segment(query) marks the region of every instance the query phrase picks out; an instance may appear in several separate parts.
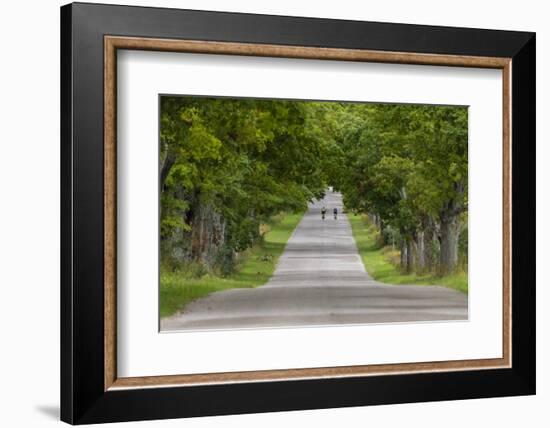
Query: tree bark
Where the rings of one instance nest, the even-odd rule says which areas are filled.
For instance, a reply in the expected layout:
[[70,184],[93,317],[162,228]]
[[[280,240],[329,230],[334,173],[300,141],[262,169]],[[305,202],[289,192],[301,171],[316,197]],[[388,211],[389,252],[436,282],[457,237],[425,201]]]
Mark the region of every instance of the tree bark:
[[163,189],[166,179],[171,169],[174,164],[176,159],[176,155],[172,152],[169,151],[166,156],[162,164],[160,176],[160,189]]
[[375,216],[374,214],[370,213],[367,214],[369,221],[373,224],[375,224],[376,223]]
[[199,204],[197,208],[195,209],[191,226],[191,242],[190,255],[192,260],[200,262],[210,270],[214,267],[218,260],[219,252],[225,244],[226,238],[226,222],[222,215],[217,212],[211,204]]
[[414,242],[412,238],[407,238],[406,241],[407,252],[406,261],[406,273],[408,274],[412,272],[414,268]]
[[435,265],[434,249],[437,239],[434,228],[430,226],[424,232],[424,250],[423,255],[425,268],[424,269],[425,273],[433,270]]
[[401,239],[400,259],[400,268],[402,272],[406,272],[407,268],[407,244],[405,239]]
[[203,213],[203,209],[201,205],[198,205],[193,211],[191,226],[191,245],[190,249],[191,255],[191,259],[195,261],[199,261],[202,259],[203,247],[202,235]]
[[439,272],[440,275],[446,275],[452,273],[456,270],[458,263],[458,245],[460,228],[458,215],[453,216],[445,216],[441,219],[440,230],[440,249]]
[[417,232],[416,240],[417,252],[416,268],[419,273],[424,273],[426,269],[425,256],[425,231],[421,230]]

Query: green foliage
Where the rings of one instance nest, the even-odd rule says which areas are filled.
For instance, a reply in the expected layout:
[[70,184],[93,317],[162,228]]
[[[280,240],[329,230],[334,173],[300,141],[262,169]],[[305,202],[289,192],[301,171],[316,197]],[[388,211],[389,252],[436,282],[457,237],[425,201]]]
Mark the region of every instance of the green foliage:
[[348,167],[339,177],[338,184],[344,193],[348,207],[379,214],[384,222],[402,230],[417,227],[423,215],[439,216],[451,203],[459,213],[465,211],[467,206],[467,108],[407,105],[372,105],[363,107],[364,114],[356,129],[349,129],[342,144]]
[[161,233],[163,238],[190,231],[196,214],[201,206],[208,204],[227,222],[227,241],[225,245],[238,252],[250,247],[258,239],[258,225],[280,210],[294,211],[303,210],[310,199],[323,193],[328,183],[319,159],[325,159],[329,144],[312,122],[319,106],[308,103],[245,99],[228,99],[188,97],[161,97],[161,168],[165,174],[161,174]]
[[[418,233],[430,228],[438,234],[447,251],[441,251],[439,264],[445,266],[444,272],[451,272],[457,268],[452,249],[457,241],[455,234],[466,224],[459,218],[467,209],[468,175],[468,110],[464,107],[401,105],[361,105],[354,108],[362,113],[346,130],[341,141],[347,167],[336,178],[337,187],[343,192],[346,206],[356,212],[375,214],[379,217],[382,231],[388,227],[398,231],[402,241],[408,245],[416,240]],[[459,225],[450,227],[439,229],[441,223]]]

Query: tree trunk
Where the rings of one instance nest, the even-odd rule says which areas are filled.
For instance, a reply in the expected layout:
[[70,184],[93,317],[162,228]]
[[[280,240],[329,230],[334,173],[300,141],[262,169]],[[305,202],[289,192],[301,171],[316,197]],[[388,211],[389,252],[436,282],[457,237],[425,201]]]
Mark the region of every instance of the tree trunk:
[[160,176],[160,188],[162,192],[162,190],[166,179],[171,169],[174,164],[176,159],[176,155],[169,151],[168,152],[162,164]]
[[370,222],[375,225],[376,223],[376,215],[371,213],[369,213],[368,216]]
[[412,272],[414,268],[414,244],[413,239],[409,238],[407,238],[406,243],[407,250],[406,263],[406,273],[408,274]]
[[423,230],[417,232],[416,243],[417,249],[417,253],[416,268],[419,273],[423,273],[426,271],[425,254],[425,234]]
[[424,260],[425,272],[433,271],[435,263],[434,249],[436,246],[437,239],[434,228],[430,226],[424,232]]
[[226,231],[226,223],[224,218],[209,204],[199,204],[193,216],[193,220],[191,226],[191,259],[203,263],[208,269],[212,269],[217,262],[220,249],[225,245]]
[[401,239],[400,259],[400,268],[402,272],[406,272],[407,266],[407,244],[405,239]]
[[202,257],[203,249],[202,231],[203,221],[203,210],[201,205],[199,204],[193,212],[191,226],[191,246],[190,250],[191,254],[191,259],[196,261],[200,261]]
[[439,275],[446,275],[452,273],[456,270],[458,263],[458,245],[460,229],[459,224],[459,218],[456,216],[445,216],[441,219],[440,230],[440,252]]

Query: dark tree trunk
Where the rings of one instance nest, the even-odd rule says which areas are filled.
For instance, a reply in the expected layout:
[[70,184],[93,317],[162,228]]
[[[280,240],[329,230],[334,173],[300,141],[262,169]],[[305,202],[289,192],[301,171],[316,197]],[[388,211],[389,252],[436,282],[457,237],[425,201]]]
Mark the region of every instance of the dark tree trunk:
[[[164,184],[170,170],[175,162],[176,156],[168,152],[165,159],[162,163],[160,175],[159,180],[160,180],[159,185],[160,192],[162,192],[164,188]],[[160,204],[160,216],[162,219],[162,204]]]
[[164,187],[164,184],[169,173],[176,160],[176,155],[172,152],[168,151],[166,157],[162,163],[162,165],[160,175],[160,186],[161,192]]
[[203,240],[203,210],[201,205],[198,205],[193,211],[191,226],[191,244],[190,248],[191,256],[192,260],[201,261],[203,252],[204,241]]
[[217,260],[220,249],[225,245],[226,231],[226,226],[225,219],[218,213],[214,209],[212,205],[208,204],[200,204],[194,214],[191,226],[191,259],[201,262],[209,269],[213,268]]
[[406,241],[407,254],[406,259],[406,268],[405,272],[408,274],[412,272],[414,268],[414,242],[412,238],[407,238]]

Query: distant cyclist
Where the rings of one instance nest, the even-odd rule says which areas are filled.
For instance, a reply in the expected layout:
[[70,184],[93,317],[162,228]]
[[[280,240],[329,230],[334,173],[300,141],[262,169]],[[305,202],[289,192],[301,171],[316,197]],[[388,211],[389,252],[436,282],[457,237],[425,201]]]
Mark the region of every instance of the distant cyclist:
[[337,208],[334,208],[333,210],[334,218],[336,221],[338,212]]
[[322,218],[323,221],[325,218],[326,210],[327,209],[323,206],[321,210]]

